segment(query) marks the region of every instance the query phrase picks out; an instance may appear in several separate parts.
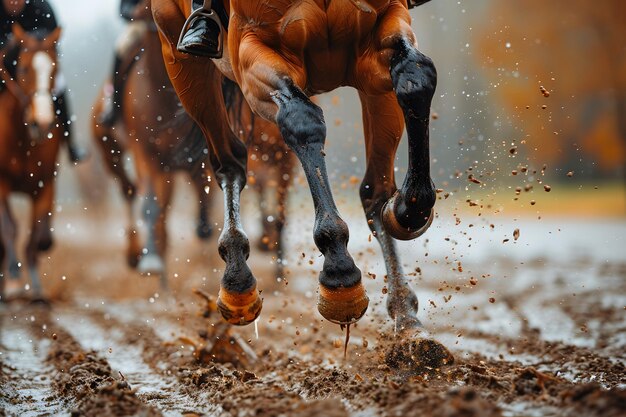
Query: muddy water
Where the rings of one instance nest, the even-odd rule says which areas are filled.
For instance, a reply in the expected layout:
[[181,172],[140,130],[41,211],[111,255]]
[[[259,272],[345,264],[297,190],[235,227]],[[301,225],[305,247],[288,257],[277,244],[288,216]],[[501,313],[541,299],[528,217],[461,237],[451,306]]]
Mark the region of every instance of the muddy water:
[[[343,358],[344,331],[322,320],[315,308],[316,274],[322,262],[313,246],[308,222],[296,220],[290,225],[287,283],[275,281],[272,256],[253,252],[250,263],[265,298],[256,338],[254,325],[233,330],[259,357],[238,367],[228,363],[198,363],[190,346],[179,341],[181,336],[200,341],[200,332],[210,341],[217,318],[201,318],[203,302],[191,294],[194,287],[215,295],[222,271],[214,240],[205,245],[192,239],[193,224],[173,216],[169,263],[171,293],[161,291],[156,280],[142,278],[124,266],[123,216],[93,218],[62,213],[57,219],[58,246],[40,266],[45,274],[45,288],[53,302],[49,311],[20,302],[0,307],[0,408],[5,415],[68,415],[73,411],[92,416],[118,403],[117,415],[225,415],[366,416],[385,415],[468,416],[623,415],[625,401],[626,303],[626,264],[614,248],[626,231],[624,223],[575,225],[564,222],[507,222],[459,230],[442,219],[428,234],[428,240],[400,246],[408,278],[418,291],[421,319],[455,356],[456,364],[437,370],[401,374],[385,365],[385,353],[394,342],[393,324],[385,314],[384,266],[375,242],[369,242],[360,214],[349,215],[352,253],[363,272],[372,305],[364,319],[352,328],[347,358]],[[517,243],[503,244],[502,239],[516,228],[522,230]],[[481,224],[481,218],[463,222]]]

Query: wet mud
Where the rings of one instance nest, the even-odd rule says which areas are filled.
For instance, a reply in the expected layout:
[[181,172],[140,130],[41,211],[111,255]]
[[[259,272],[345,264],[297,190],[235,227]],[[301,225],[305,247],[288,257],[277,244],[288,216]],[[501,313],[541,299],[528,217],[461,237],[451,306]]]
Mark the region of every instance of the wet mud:
[[[171,292],[162,292],[156,279],[139,276],[124,265],[123,237],[114,226],[90,226],[89,233],[102,233],[98,244],[63,238],[42,266],[50,307],[35,306],[21,300],[0,306],[0,416],[72,414],[74,416],[122,415],[160,416],[543,416],[543,415],[622,417],[626,408],[625,323],[626,264],[617,260],[577,259],[512,260],[510,257],[492,258],[489,269],[480,260],[464,259],[464,272],[452,271],[449,263],[420,263],[419,271],[408,275],[420,296],[422,320],[432,334],[449,349],[455,360],[440,368],[432,367],[427,360],[415,364],[406,347],[412,342],[394,331],[393,323],[385,315],[383,261],[367,241],[354,258],[370,274],[364,279],[372,301],[368,315],[352,326],[347,355],[344,357],[344,332],[318,315],[315,306],[317,255],[306,237],[292,243],[294,254],[284,281],[274,278],[275,263],[270,254],[252,254],[250,263],[263,289],[264,310],[256,325],[229,329],[214,314],[207,313],[206,301],[194,294],[194,289],[216,295],[222,267],[213,241],[202,245],[184,233],[171,239],[176,243],[169,256]],[[412,259],[406,270],[418,271]],[[588,281],[568,278],[585,276]]]

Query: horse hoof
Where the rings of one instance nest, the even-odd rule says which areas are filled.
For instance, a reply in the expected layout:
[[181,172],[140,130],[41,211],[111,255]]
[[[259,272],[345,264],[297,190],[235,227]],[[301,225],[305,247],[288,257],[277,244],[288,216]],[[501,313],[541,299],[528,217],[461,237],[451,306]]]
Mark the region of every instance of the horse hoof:
[[320,284],[319,289],[318,310],[325,319],[336,324],[345,325],[357,322],[365,313],[368,307],[369,299],[361,282],[349,288],[330,288]]
[[421,372],[440,368],[454,363],[454,358],[447,348],[424,332],[411,335],[405,335],[402,341],[395,343],[387,353],[385,358],[387,365],[391,368],[403,371],[414,372]]
[[401,240],[412,240],[424,234],[431,225],[434,218],[434,211],[432,208],[424,225],[416,229],[407,228],[403,226],[398,222],[395,211],[396,200],[397,193],[389,200],[384,205],[381,213],[383,225],[386,232],[396,239]]
[[222,287],[219,292],[217,306],[224,319],[229,323],[235,325],[246,325],[255,321],[260,314],[262,307],[262,299],[255,285],[252,290],[242,293],[229,292]]
[[159,275],[163,273],[165,268],[163,261],[161,257],[155,254],[149,254],[142,257],[141,258],[138,265],[138,271],[143,275]]

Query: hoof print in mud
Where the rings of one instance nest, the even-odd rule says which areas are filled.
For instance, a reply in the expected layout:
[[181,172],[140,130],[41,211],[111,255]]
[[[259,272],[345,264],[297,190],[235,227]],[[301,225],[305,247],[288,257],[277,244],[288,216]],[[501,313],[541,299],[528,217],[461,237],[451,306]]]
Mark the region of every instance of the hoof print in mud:
[[422,339],[418,338],[413,340],[394,343],[386,355],[385,360],[389,368],[405,371],[419,372],[444,367],[442,366],[454,364],[454,358],[445,346],[433,339],[427,338]]

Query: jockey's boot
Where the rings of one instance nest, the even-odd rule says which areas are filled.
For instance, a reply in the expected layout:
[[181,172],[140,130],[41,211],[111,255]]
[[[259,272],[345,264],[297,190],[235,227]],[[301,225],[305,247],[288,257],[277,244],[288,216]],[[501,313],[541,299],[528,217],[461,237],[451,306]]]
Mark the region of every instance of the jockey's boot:
[[[219,11],[211,8],[212,1],[200,0],[192,0],[192,13],[186,21],[177,46],[177,50],[181,52],[197,56],[201,56],[213,58],[221,58],[223,51],[223,36],[222,31],[223,25],[219,17]],[[216,1],[216,7],[221,7],[220,3]]]

